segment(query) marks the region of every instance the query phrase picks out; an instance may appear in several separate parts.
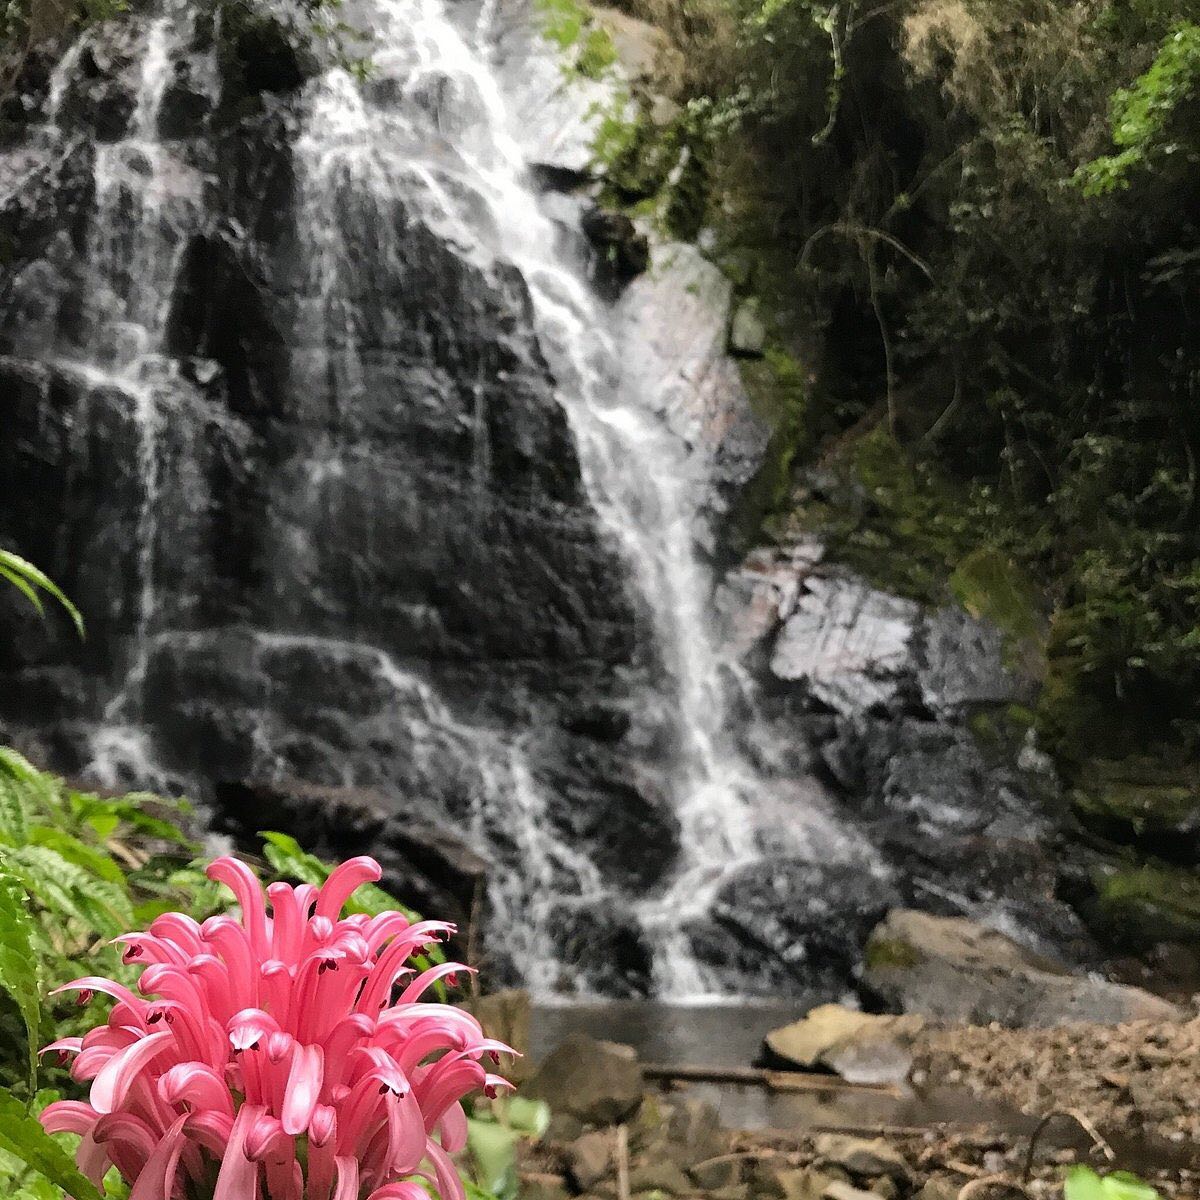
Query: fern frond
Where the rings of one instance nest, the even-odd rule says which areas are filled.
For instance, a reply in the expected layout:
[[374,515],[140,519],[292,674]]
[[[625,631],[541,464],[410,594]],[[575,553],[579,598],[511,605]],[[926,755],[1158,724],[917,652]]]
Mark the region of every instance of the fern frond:
[[78,609],[52,580],[34,564],[9,551],[0,549],[0,576],[12,584],[30,600],[40,614],[44,611],[39,594],[39,590],[46,593],[58,602],[68,614],[81,639],[85,637],[84,621]]

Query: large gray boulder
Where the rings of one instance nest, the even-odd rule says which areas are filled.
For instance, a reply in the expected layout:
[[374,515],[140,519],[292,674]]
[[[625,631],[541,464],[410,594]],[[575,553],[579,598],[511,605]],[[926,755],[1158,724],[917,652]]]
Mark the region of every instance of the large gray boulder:
[[919,911],[896,909],[873,931],[867,945],[864,983],[891,1008],[945,1022],[984,1024],[995,1022],[1009,1027],[1050,1026],[1080,1022],[1115,1024],[1136,1020],[1168,1021],[1182,1018],[1177,1007],[1140,989],[1090,977],[1069,974],[1061,965],[1032,953],[1003,934],[966,919],[937,917]]
[[629,1117],[640,1105],[644,1089],[643,1071],[635,1056],[625,1048],[598,1041],[582,1034],[573,1034],[550,1053],[524,1088],[525,1095],[546,1101],[554,1113],[566,1113],[586,1124],[615,1124]]

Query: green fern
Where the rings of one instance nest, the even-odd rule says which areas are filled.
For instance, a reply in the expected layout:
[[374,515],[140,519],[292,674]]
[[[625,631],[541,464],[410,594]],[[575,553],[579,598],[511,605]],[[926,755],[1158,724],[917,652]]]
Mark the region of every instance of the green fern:
[[0,857],[0,985],[13,999],[24,1023],[28,1047],[28,1067],[31,1088],[36,1076],[37,1064],[36,1049],[39,1043],[41,1005],[40,1001],[41,983],[39,976],[34,924],[26,908],[26,898],[18,877],[10,873],[5,860]]
[[52,580],[33,564],[10,551],[0,549],[0,578],[5,579],[27,598],[40,615],[44,615],[44,607],[40,593],[45,593],[58,602],[67,613],[81,638],[85,636],[84,621],[78,609]]
[[36,1119],[16,1097],[0,1091],[0,1150],[13,1156],[75,1200],[101,1200],[101,1194],[79,1171],[70,1156],[50,1135],[46,1134]]

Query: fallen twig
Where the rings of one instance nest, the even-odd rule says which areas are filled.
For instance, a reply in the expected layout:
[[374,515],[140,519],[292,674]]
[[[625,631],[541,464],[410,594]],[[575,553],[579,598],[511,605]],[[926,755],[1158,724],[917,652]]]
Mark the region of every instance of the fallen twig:
[[1041,1135],[1052,1120],[1058,1116],[1067,1116],[1073,1119],[1093,1141],[1094,1146],[1102,1151],[1108,1161],[1113,1162],[1116,1157],[1115,1151],[1086,1115],[1076,1108],[1061,1108],[1052,1110],[1042,1117],[1031,1135],[1022,1174],[1022,1181],[1026,1183],[1030,1179],[1036,1147]]

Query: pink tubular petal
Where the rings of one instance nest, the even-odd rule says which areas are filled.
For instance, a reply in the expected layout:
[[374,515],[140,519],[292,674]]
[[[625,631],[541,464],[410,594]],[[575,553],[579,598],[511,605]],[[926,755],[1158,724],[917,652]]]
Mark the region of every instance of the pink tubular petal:
[[[387,1096],[388,1126],[388,1141],[386,1174],[397,1175],[406,1175],[416,1170],[425,1154],[426,1133],[421,1108],[414,1094],[410,1092],[404,1095],[391,1095]],[[464,1141],[465,1145],[465,1120],[464,1116]]]
[[225,1081],[205,1063],[188,1062],[175,1065],[163,1074],[157,1084],[158,1094],[165,1103],[172,1105],[184,1103],[192,1110],[209,1110],[221,1112],[232,1118],[234,1111],[233,1099]]
[[309,1136],[310,1144],[317,1147],[323,1147],[336,1137],[337,1127],[336,1110],[330,1106],[317,1104],[309,1123]]
[[342,1156],[338,1156],[335,1161],[337,1170],[337,1181],[334,1193],[333,1200],[358,1200],[359,1190],[359,1166],[356,1159]]
[[79,1101],[64,1100],[48,1104],[38,1118],[46,1132],[52,1134],[66,1132],[83,1135],[89,1133],[100,1115],[90,1105]]
[[259,880],[245,863],[230,856],[224,856],[210,864],[206,872],[208,878],[225,885],[235,894],[242,911],[242,918],[252,950],[260,960],[269,954],[264,895]]
[[167,1200],[172,1195],[179,1160],[185,1145],[183,1130],[186,1119],[185,1115],[179,1117],[166,1132],[138,1176],[130,1194],[129,1200]]
[[108,1146],[95,1140],[94,1134],[88,1133],[82,1139],[76,1151],[76,1164],[81,1173],[99,1189],[112,1161]]
[[474,974],[474,969],[458,963],[447,962],[430,968],[424,971],[405,988],[399,999],[399,1004],[404,1005],[416,1000],[437,981],[447,976],[463,973]]
[[136,997],[129,989],[120,984],[102,977],[82,977],[52,990],[49,995],[56,995],[72,990],[83,992],[100,992],[129,1005],[136,1011],[141,1011],[145,1006],[145,1002]]
[[83,1039],[79,1037],[65,1037],[43,1047],[38,1051],[39,1057],[48,1053],[55,1052],[62,1054],[70,1052],[77,1053],[83,1049]]
[[347,899],[361,885],[368,882],[376,882],[383,876],[379,863],[370,857],[360,856],[346,861],[333,870],[320,890],[317,902],[316,914],[334,920],[338,918]]
[[316,1045],[298,1046],[293,1056],[283,1101],[281,1116],[284,1131],[290,1135],[300,1134],[307,1129],[320,1096],[324,1074],[324,1054],[322,1048]]
[[465,1147],[468,1134],[467,1118],[460,1102],[454,1102],[444,1112],[439,1123],[441,1145],[448,1153],[456,1153]]
[[429,1194],[418,1184],[410,1182],[401,1182],[388,1184],[370,1193],[368,1200],[429,1200]]
[[245,1104],[240,1110],[232,1128],[213,1194],[213,1200],[257,1200],[259,1193],[259,1166],[246,1156],[246,1141],[251,1128],[257,1119],[264,1114],[265,1109],[262,1105]]
[[272,956],[285,962],[294,960],[297,956],[303,931],[304,919],[294,887],[278,881],[268,886],[267,893],[272,905],[273,920],[272,939]]
[[92,1084],[90,1095],[91,1106],[100,1114],[112,1113],[119,1108],[135,1078],[148,1064],[174,1042],[174,1034],[169,1031],[150,1035],[112,1056],[99,1072]]
[[426,1146],[426,1154],[434,1165],[437,1185],[442,1200],[465,1200],[465,1190],[458,1172],[446,1152],[434,1140],[428,1139]]
[[232,1117],[213,1111],[199,1111],[189,1115],[184,1127],[186,1135],[197,1145],[208,1152],[219,1161],[224,1160],[233,1124]]

